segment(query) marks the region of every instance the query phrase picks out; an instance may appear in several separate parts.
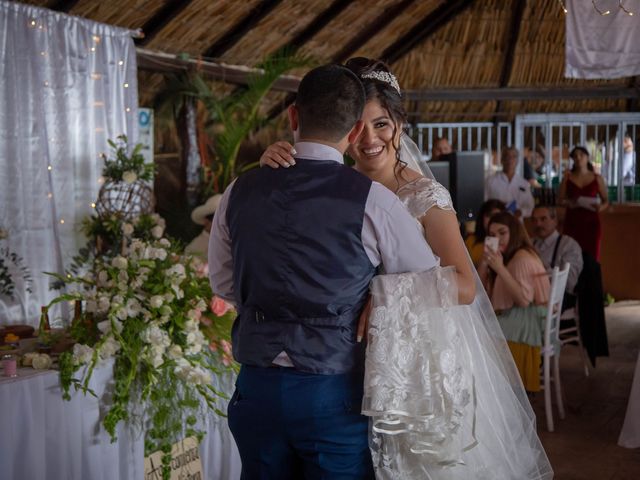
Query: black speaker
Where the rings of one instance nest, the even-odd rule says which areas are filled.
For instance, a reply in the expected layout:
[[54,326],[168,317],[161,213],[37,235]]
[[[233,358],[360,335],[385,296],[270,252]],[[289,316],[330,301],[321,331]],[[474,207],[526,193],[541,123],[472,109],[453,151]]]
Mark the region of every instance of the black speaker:
[[426,162],[436,180],[449,190],[459,221],[463,222],[468,220],[468,213],[475,214],[484,200],[484,174],[485,152],[479,151],[472,151],[468,152],[454,152],[438,157],[437,161]]

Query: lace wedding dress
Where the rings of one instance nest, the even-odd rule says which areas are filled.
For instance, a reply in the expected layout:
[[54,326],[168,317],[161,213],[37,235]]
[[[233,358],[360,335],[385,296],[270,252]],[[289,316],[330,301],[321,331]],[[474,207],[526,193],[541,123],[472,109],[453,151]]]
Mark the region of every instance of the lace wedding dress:
[[[535,418],[509,351],[486,294],[478,279],[476,299],[472,305],[457,305],[457,289],[453,267],[436,267],[428,272],[376,276],[372,283],[373,310],[370,318],[366,362],[363,414],[371,417],[370,445],[377,479],[471,479],[502,480],[549,479],[554,475],[536,432]],[[416,219],[421,218],[430,208],[453,209],[448,191],[432,178],[421,178],[402,187],[397,194]]]

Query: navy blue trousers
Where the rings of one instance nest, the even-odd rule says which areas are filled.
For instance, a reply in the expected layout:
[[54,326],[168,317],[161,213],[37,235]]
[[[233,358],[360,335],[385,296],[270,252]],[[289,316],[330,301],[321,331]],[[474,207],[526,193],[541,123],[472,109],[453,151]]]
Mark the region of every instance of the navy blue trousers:
[[230,429],[236,441],[242,461],[242,480],[314,480],[318,479],[337,480],[373,479],[374,475],[368,444],[368,419],[360,414],[363,390],[363,374],[319,375],[300,372],[290,368],[265,368],[242,366],[236,385],[236,389],[228,407],[228,420]]

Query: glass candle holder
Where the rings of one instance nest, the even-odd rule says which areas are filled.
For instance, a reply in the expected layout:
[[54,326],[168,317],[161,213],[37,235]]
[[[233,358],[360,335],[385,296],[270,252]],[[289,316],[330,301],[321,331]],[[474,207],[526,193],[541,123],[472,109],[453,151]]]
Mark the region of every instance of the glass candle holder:
[[2,364],[3,372],[4,376],[9,377],[17,377],[17,357],[11,354],[7,354],[2,356]]

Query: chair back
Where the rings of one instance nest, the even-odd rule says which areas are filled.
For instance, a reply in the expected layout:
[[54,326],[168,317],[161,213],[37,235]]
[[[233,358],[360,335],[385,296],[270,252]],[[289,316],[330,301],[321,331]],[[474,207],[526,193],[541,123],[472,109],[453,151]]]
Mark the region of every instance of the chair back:
[[565,263],[561,271],[558,267],[554,267],[551,277],[551,284],[544,334],[544,349],[547,350],[554,343],[559,343],[559,325],[562,312],[562,303],[564,295],[570,267],[569,263]]

